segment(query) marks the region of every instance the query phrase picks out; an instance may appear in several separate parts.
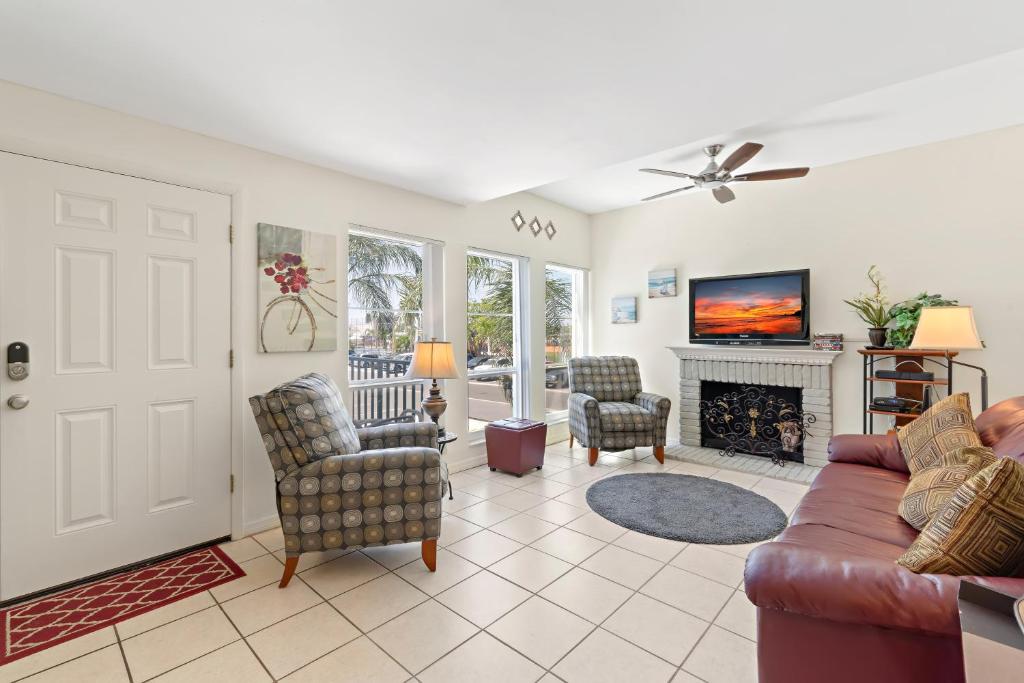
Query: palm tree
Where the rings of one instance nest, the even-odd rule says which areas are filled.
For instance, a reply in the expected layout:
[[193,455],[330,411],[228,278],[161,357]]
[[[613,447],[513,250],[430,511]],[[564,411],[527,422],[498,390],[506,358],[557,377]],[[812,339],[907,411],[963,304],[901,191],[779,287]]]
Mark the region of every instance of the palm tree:
[[408,322],[406,314],[401,321],[394,311],[394,303],[397,299],[402,309],[408,304],[416,303],[414,310],[419,310],[421,304],[422,284],[422,258],[415,247],[394,241],[350,233],[348,265],[349,298],[367,311],[367,322],[371,323],[378,339],[385,344],[394,337],[396,324]]

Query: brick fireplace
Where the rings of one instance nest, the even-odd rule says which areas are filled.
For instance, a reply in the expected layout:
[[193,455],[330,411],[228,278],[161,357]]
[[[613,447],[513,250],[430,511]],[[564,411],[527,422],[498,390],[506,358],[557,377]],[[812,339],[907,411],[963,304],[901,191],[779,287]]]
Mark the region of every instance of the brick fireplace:
[[786,388],[793,397],[792,389],[799,392],[799,405],[805,413],[814,413],[815,421],[807,431],[801,450],[804,463],[820,467],[827,463],[827,445],[832,433],[832,363],[839,352],[757,347],[704,347],[694,346],[670,347],[680,360],[680,440],[683,445],[702,446],[702,423],[700,408],[702,383],[710,382],[733,385],[771,388]]

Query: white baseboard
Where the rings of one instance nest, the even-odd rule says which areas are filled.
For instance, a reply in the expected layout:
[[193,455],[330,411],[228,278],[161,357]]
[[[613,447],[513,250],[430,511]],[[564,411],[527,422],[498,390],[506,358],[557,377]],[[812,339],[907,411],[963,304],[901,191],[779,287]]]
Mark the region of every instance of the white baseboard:
[[262,532],[280,525],[279,515],[274,514],[255,520],[248,520],[243,523],[243,537]]

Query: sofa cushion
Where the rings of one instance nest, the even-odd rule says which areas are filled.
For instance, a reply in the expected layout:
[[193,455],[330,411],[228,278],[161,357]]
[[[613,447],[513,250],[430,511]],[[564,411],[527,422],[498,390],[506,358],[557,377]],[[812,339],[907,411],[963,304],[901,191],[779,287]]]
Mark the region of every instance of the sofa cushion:
[[906,459],[911,476],[926,467],[936,465],[944,454],[957,448],[983,445],[975,429],[969,398],[966,393],[958,393],[943,399],[927,410],[918,418],[897,430],[897,435],[900,447]]
[[967,479],[994,462],[996,458],[992,449],[985,447],[967,447],[955,449],[941,456],[937,465],[920,470],[912,476],[898,508],[899,516],[916,529],[921,530],[951,497],[956,489]]
[[603,433],[612,432],[646,432],[654,430],[656,415],[633,403],[619,402],[599,402],[600,427]]
[[1024,463],[1024,396],[1017,396],[1000,402],[981,413],[976,420],[976,428],[981,439],[985,445],[993,448],[997,457],[1012,457]]
[[820,489],[809,491],[791,517],[791,525],[819,525],[856,534],[865,538],[875,540],[905,549],[914,542],[917,532],[896,514],[899,499],[891,500],[881,509],[878,499],[873,497],[866,503],[863,497],[835,490]]
[[1016,577],[1024,575],[1024,466],[1010,458],[1002,458],[966,480],[921,532],[918,538],[898,560],[900,565],[919,573]]

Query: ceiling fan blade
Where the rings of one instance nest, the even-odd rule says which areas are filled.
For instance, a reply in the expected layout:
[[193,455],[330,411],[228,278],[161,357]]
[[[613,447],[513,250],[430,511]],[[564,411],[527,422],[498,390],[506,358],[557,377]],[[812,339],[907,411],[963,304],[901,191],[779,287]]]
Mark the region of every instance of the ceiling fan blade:
[[748,173],[733,178],[734,181],[758,181],[794,178],[806,176],[809,171],[808,167],[798,168],[777,169]]
[[736,198],[734,192],[729,188],[725,186],[720,186],[712,190],[713,195],[718,202],[723,204],[731,201]]
[[726,172],[730,172],[738,168],[747,162],[757,154],[764,146],[758,143],[748,142],[742,145],[731,154],[721,165],[720,170]]
[[695,186],[694,185],[679,188],[664,192],[651,196],[642,199],[642,201],[648,201],[660,198],[680,192],[686,190],[691,189]]
[[641,172],[656,174],[689,179],[694,177],[684,172],[679,172],[648,168],[643,168],[638,170]]

